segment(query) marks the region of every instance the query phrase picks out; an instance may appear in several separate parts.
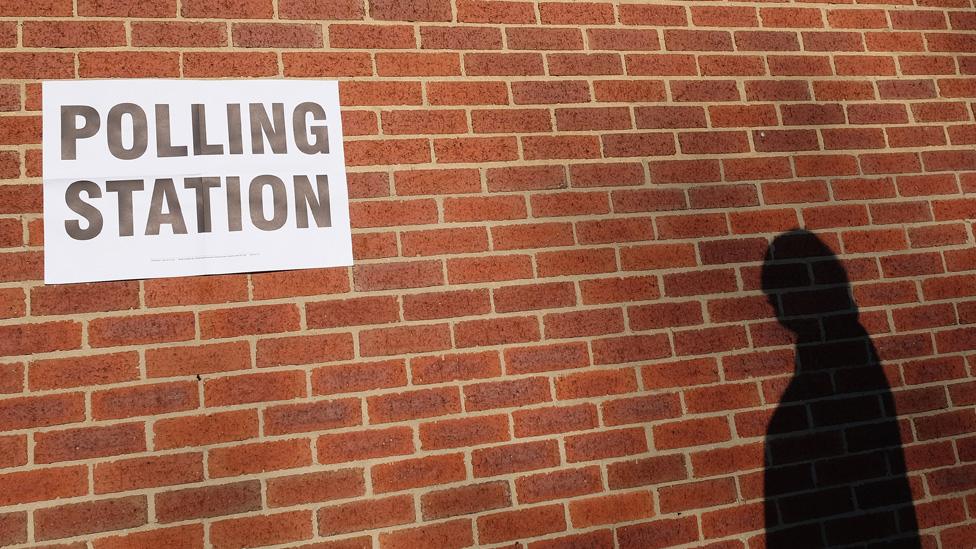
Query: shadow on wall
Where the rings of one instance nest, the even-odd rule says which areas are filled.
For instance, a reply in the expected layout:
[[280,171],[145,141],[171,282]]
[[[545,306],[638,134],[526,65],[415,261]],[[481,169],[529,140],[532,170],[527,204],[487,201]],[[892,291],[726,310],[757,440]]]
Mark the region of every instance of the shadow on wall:
[[813,233],[798,229],[778,236],[768,249],[762,273],[762,286],[781,324],[796,334],[796,369],[767,428],[764,482],[765,497],[766,546],[770,548],[831,547],[919,547],[918,529],[892,394],[873,344],[859,320],[846,271],[827,246]]

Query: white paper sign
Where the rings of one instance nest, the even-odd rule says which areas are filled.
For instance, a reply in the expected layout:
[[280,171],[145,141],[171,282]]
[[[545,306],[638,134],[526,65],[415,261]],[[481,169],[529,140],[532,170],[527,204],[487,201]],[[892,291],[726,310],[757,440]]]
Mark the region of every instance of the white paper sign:
[[60,283],[340,266],[353,264],[337,82],[331,81],[281,80],[94,80],[90,81],[52,81],[43,83],[43,154],[45,283]]

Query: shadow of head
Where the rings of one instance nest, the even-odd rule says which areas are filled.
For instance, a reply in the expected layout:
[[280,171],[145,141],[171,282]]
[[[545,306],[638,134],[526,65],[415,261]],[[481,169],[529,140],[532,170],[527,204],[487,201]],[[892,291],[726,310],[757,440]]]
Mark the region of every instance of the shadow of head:
[[782,325],[802,336],[809,331],[811,322],[832,315],[857,315],[857,310],[851,293],[850,284],[846,270],[829,246],[814,233],[801,229],[794,229],[775,238],[767,249],[761,273],[761,286]]

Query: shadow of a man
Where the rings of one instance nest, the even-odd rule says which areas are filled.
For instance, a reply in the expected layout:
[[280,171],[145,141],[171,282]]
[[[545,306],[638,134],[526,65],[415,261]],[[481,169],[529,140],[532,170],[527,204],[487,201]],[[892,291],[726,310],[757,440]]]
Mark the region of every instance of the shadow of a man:
[[795,230],[778,236],[768,248],[762,272],[762,286],[781,324],[796,335],[795,370],[768,425],[764,473],[766,544],[767,548],[830,547],[920,547],[917,524],[893,398],[873,343],[861,323],[844,266],[813,232]]

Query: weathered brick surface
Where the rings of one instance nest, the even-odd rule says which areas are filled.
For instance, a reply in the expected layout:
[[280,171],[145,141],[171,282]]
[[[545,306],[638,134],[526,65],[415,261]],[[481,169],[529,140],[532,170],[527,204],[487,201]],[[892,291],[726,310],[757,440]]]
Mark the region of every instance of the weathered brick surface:
[[[893,392],[923,546],[950,548],[976,544],[976,69],[974,0],[763,2],[484,0],[0,0],[0,545],[16,547],[177,548],[278,546],[339,549],[489,546],[531,548],[763,547],[763,436],[793,373],[795,335],[782,327],[762,289],[762,264],[773,238],[798,226],[814,231],[839,256]],[[49,286],[43,281],[40,82],[47,79],[122,78],[332,78],[340,80],[355,267]],[[821,333],[815,316],[838,298],[828,291],[783,302],[800,316],[793,328],[836,340],[854,325],[850,317]],[[799,274],[786,264],[778,272],[830,284],[836,274],[816,266]],[[828,351],[862,356],[838,343]]]

